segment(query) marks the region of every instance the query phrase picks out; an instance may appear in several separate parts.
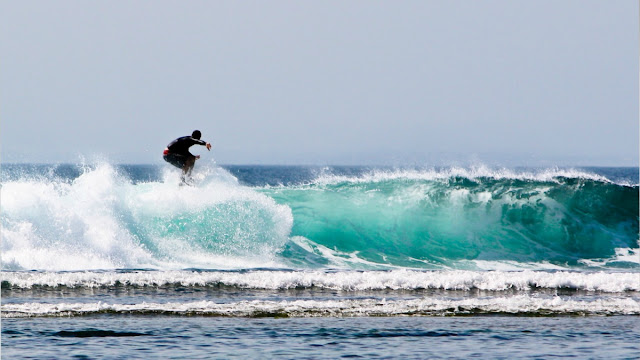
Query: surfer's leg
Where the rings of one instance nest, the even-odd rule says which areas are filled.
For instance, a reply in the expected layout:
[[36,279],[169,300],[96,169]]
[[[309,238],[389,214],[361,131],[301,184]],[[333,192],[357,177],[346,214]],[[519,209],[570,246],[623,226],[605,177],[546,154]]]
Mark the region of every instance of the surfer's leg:
[[164,155],[163,157],[165,161],[176,167],[181,169],[183,168],[185,164],[185,160],[184,156],[179,155],[170,153],[171,154]]
[[[171,154],[171,153],[164,156],[165,161],[178,168],[182,170],[181,181],[183,183],[185,183],[187,173],[190,172],[189,166],[190,160],[189,158],[179,154]],[[191,169],[193,166],[193,161],[191,161]]]
[[183,171],[183,178],[187,176],[190,176],[194,166],[196,158],[193,156],[189,157],[187,157],[186,160],[182,169]]

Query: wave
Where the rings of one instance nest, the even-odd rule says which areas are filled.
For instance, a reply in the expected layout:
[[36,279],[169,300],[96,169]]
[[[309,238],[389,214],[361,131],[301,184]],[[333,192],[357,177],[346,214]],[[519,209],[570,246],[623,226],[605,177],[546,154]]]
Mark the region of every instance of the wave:
[[58,303],[54,304],[40,303],[2,304],[2,318],[26,317],[38,317],[83,316],[101,314],[166,315],[236,317],[351,317],[374,316],[462,316],[488,314],[532,316],[573,315],[640,315],[640,301],[632,298],[610,298],[594,300],[579,300],[561,297],[541,298],[528,295],[517,295],[512,297],[494,298],[442,299],[436,298],[405,299],[401,300],[367,299],[311,300],[275,301],[260,300],[219,303],[209,301],[123,304],[99,302],[93,303]]
[[197,187],[179,187],[178,172],[165,171],[163,181],[134,183],[107,163],[86,169],[76,178],[72,179],[53,177],[25,177],[2,184],[2,260],[4,269],[76,270],[81,269],[137,268],[234,267],[276,266],[275,253],[287,242],[292,222],[290,209],[255,191],[237,184],[237,180],[218,167],[196,175]]
[[[2,266],[4,270],[43,270],[58,271],[112,269],[236,269],[240,268],[455,269],[480,270],[505,269],[640,268],[638,233],[638,186],[609,180],[601,175],[570,169],[548,169],[536,171],[492,170],[487,168],[420,170],[375,170],[345,175],[323,170],[306,180],[279,186],[246,186],[227,170],[217,167],[200,167],[195,175],[195,186],[180,187],[178,173],[164,168],[156,177],[146,168],[134,179],[118,168],[105,163],[72,171],[25,170],[3,175],[1,194]],[[284,174],[292,178],[300,174]]]
[[640,258],[637,253],[638,243],[638,187],[614,183],[599,175],[567,170],[548,170],[537,173],[517,173],[509,171],[449,169],[444,171],[410,171],[374,172],[357,176],[321,176],[314,182],[302,185],[264,188],[264,193],[291,208],[295,220],[291,235],[300,237],[295,243],[307,251],[336,262],[342,259],[363,264],[383,264],[408,267],[469,267],[469,261],[486,262],[548,263],[565,266],[593,264],[637,267]]
[[55,289],[59,288],[76,289],[114,289],[139,288],[154,289],[182,287],[195,289],[206,288],[224,288],[270,290],[284,290],[323,289],[347,292],[393,290],[407,291],[424,290],[469,291],[476,290],[498,292],[553,290],[570,290],[580,292],[616,293],[631,292],[640,292],[640,283],[637,272],[575,272],[559,271],[555,272],[539,271],[463,271],[459,270],[437,271],[394,270],[388,271],[304,271],[257,270],[253,271],[144,271],[122,272],[3,272],[2,289],[15,291],[31,289]]

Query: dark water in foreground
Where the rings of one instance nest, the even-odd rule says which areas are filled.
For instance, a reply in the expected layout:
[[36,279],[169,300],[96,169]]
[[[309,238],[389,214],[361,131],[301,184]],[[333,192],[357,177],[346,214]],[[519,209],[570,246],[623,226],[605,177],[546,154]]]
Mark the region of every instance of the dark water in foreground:
[[112,316],[107,315],[84,318],[3,319],[3,358],[12,359],[84,358],[133,359],[225,359],[229,358],[326,359],[350,358],[443,359],[493,358],[498,359],[531,359],[568,358],[591,359],[637,359],[640,353],[640,322],[637,317],[536,317],[480,316],[459,318],[441,317],[341,318],[302,318],[298,319],[149,316]]

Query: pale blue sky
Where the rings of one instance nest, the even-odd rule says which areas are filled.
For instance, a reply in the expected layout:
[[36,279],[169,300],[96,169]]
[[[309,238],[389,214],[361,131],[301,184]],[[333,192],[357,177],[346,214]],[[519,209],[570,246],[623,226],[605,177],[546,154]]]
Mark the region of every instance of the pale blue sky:
[[638,165],[638,56],[639,10],[637,0],[475,1],[161,1],[26,1],[0,1],[0,145],[2,162],[72,162],[99,157],[115,163],[162,163],[161,150],[173,139],[200,128],[204,139],[214,143],[211,154],[202,148],[192,151],[221,164],[328,164],[444,165],[472,161],[511,165]]

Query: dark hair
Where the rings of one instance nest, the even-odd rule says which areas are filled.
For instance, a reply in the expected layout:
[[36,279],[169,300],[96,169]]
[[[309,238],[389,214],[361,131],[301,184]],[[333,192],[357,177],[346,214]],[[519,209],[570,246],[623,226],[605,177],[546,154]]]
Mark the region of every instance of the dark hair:
[[201,132],[198,130],[194,130],[192,134],[192,138],[199,139],[201,138]]

